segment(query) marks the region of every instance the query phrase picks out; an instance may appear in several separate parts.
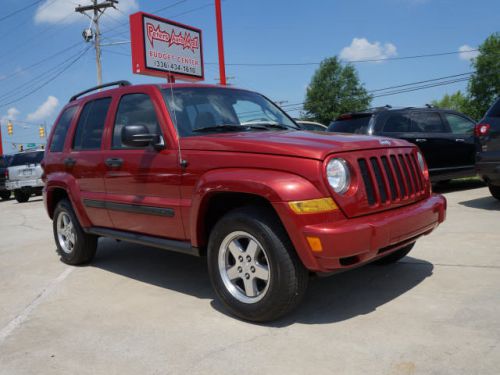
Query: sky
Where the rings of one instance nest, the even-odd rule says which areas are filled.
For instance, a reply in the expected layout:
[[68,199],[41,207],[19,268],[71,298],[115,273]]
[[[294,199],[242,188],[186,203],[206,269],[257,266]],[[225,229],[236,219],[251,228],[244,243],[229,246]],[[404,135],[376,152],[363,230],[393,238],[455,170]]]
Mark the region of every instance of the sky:
[[[354,62],[361,81],[368,90],[376,90],[392,86],[470,72],[470,63],[476,52],[472,51],[491,34],[500,30],[500,0],[307,0],[223,0],[222,7],[226,64],[226,73],[231,85],[257,91],[289,107],[291,116],[298,116],[301,109],[293,104],[303,102],[307,88],[319,62],[328,57],[337,55],[344,61],[375,59],[390,59],[376,62]],[[38,125],[46,124],[48,131],[59,112],[73,94],[96,85],[95,52],[91,43],[85,43],[80,33],[89,26],[89,18],[74,11],[75,6],[89,4],[90,0],[2,0],[0,19],[0,120],[5,154],[14,152],[14,143],[43,143],[39,136]],[[118,10],[108,9],[101,19],[103,82],[127,79],[134,83],[163,82],[160,78],[132,74],[127,15],[140,10],[203,29],[203,45],[206,83],[217,83],[218,74],[214,4],[209,0],[119,0]],[[466,81],[374,99],[371,105],[421,106],[447,94],[466,89]],[[439,56],[405,59],[396,58],[420,55],[450,53]],[[14,134],[8,137],[6,125],[9,119],[14,125]],[[278,64],[243,66],[237,64]]]

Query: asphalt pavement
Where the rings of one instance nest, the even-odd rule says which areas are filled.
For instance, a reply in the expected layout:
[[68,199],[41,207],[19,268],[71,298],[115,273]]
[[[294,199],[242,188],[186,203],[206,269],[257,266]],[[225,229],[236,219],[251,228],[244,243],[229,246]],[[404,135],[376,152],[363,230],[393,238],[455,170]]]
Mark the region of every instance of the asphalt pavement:
[[246,323],[229,316],[216,300],[210,285],[204,259],[108,240],[101,240],[95,260],[87,267],[71,267],[60,262],[56,254],[51,225],[39,196],[22,205],[14,201],[0,202],[0,374],[259,374],[498,374],[500,369],[500,204],[480,185],[455,185],[442,189],[448,200],[448,220],[430,235],[419,240],[410,255],[397,264],[383,267],[371,265],[327,278],[316,278],[311,281],[307,296],[298,310],[280,321],[263,325]]

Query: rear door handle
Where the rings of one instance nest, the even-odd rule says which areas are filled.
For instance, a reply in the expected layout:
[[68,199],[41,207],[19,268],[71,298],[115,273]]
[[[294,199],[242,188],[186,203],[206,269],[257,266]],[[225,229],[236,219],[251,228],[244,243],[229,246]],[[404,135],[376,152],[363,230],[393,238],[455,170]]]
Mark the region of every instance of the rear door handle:
[[76,163],[76,159],[70,158],[66,158],[64,161],[64,165],[67,167],[73,167]]
[[428,140],[424,138],[418,138],[417,137],[416,142],[420,143],[425,142]]
[[123,159],[119,158],[108,158],[107,160],[106,158],[105,164],[110,168],[117,168],[122,166],[123,164]]
[[461,138],[458,138],[454,140],[457,142],[465,142],[465,139]]

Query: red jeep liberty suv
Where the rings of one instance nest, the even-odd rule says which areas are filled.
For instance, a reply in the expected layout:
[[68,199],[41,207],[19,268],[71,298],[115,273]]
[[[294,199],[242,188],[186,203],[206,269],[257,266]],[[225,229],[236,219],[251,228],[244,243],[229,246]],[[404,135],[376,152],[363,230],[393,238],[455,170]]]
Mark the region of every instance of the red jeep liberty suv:
[[[406,141],[376,137],[304,131],[282,110],[262,95],[246,90],[197,84],[131,85],[124,80],[87,90],[74,96],[61,112],[51,132],[44,160],[45,206],[51,219],[58,253],[63,262],[74,265],[90,262],[95,254],[99,237],[107,237],[194,255],[207,255],[210,278],[217,296],[232,313],[246,320],[267,321],[280,317],[295,307],[304,295],[310,273],[332,273],[372,262],[383,264],[395,262],[406,255],[420,236],[430,233],[445,219],[446,201],[442,196],[433,194],[425,161],[416,147]],[[119,87],[87,95],[94,90],[113,85]]]

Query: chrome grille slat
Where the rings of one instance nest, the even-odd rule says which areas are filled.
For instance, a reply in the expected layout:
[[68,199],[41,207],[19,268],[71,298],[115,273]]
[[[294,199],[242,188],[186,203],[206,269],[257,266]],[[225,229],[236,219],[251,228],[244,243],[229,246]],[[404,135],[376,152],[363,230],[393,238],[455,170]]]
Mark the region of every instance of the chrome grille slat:
[[366,156],[357,160],[364,186],[364,189],[369,206],[385,205],[394,202],[403,202],[407,200],[411,201],[415,197],[419,196],[424,193],[425,183],[417,161],[412,152],[397,151],[393,153],[381,155]]

